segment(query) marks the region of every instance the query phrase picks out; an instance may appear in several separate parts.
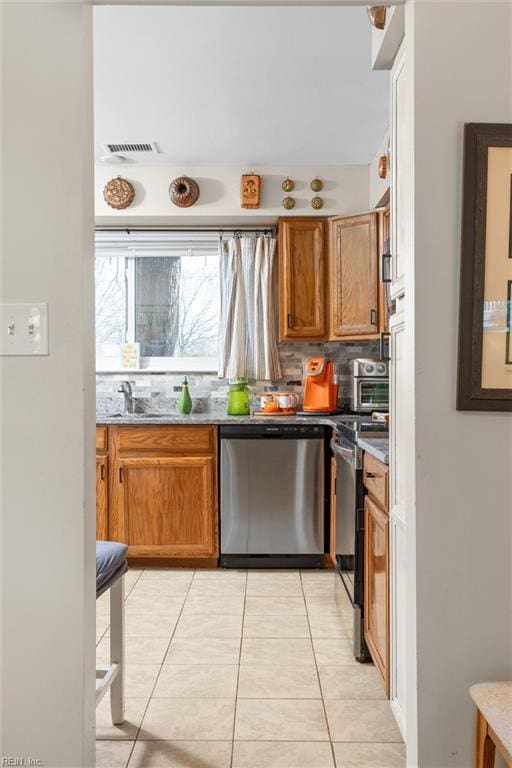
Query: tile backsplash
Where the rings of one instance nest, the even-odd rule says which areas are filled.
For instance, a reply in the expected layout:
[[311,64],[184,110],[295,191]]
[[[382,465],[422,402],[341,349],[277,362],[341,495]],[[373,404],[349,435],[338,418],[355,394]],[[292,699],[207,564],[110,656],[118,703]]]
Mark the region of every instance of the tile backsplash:
[[[129,380],[132,385],[135,401],[135,411],[142,413],[175,413],[184,373],[150,372],[143,371],[139,372],[97,373],[97,414],[103,417],[123,410],[123,395],[116,393],[121,380]],[[302,395],[302,375],[303,363],[308,357],[324,355],[336,363],[339,380],[339,398],[342,405],[349,398],[349,360],[360,357],[377,358],[379,353],[379,345],[377,341],[305,343],[279,343],[279,351],[283,376],[275,382],[249,382],[252,394],[263,391],[265,387],[275,385],[281,389],[293,390]],[[217,378],[213,373],[191,373],[187,375],[193,402],[193,412],[225,413],[229,381]]]

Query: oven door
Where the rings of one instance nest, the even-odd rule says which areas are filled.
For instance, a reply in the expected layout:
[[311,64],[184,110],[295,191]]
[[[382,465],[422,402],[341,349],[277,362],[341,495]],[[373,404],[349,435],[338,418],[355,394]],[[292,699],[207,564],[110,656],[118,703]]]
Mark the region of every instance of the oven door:
[[364,598],[364,515],[362,473],[362,459],[361,450],[350,441],[332,442],[331,447],[337,461],[336,474],[336,559],[338,570],[352,604],[362,606]]
[[369,412],[377,410],[389,411],[389,380],[386,378],[379,379],[371,378],[357,378],[355,389],[356,393],[354,410],[362,412]]

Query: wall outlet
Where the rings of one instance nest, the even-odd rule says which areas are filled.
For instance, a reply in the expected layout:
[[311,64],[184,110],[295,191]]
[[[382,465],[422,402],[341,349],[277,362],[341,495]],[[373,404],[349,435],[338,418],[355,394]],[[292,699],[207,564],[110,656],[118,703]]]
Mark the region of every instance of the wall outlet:
[[48,355],[48,305],[44,303],[17,303],[15,304],[0,304],[0,356],[35,356]]

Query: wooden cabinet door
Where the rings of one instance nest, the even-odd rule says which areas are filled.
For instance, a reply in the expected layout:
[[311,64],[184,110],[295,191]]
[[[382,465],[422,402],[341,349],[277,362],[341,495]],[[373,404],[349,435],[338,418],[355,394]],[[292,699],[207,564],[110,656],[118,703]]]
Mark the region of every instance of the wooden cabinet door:
[[104,455],[96,457],[96,540],[108,540],[108,457]]
[[144,456],[118,459],[117,476],[114,480],[115,490],[111,513],[111,525],[115,539],[128,543],[130,556],[189,557],[216,556],[216,509],[215,462],[212,456]]
[[279,220],[279,320],[280,340],[285,341],[318,340],[326,339],[326,271],[324,237],[325,223],[323,219],[296,218]]
[[365,603],[364,624],[365,638],[374,662],[381,674],[384,681],[386,693],[389,697],[389,519],[386,513],[368,497],[365,497]]
[[338,217],[330,220],[329,274],[330,278],[330,339],[365,337],[379,334],[378,239],[377,212],[348,217]]

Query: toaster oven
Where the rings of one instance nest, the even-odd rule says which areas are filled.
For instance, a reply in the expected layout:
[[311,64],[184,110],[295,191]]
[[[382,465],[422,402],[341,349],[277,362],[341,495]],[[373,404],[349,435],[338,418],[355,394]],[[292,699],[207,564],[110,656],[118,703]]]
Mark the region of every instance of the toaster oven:
[[351,376],[351,399],[350,406],[353,413],[366,413],[374,411],[388,412],[389,408],[389,370],[387,361],[367,359],[355,359],[350,362]]

